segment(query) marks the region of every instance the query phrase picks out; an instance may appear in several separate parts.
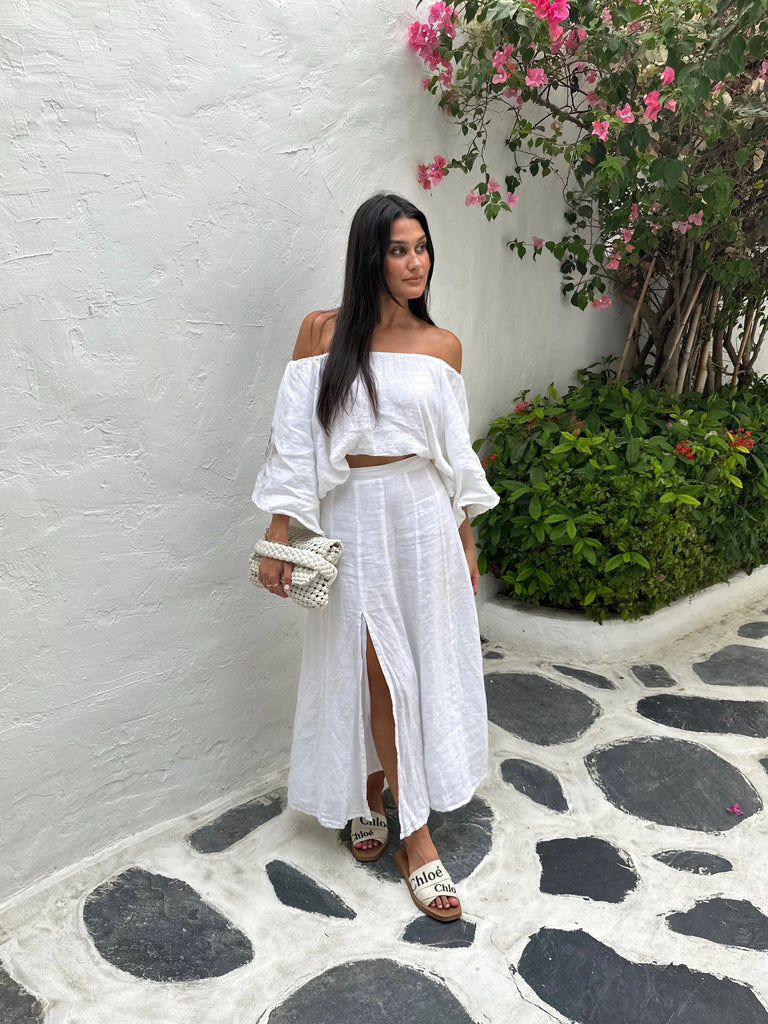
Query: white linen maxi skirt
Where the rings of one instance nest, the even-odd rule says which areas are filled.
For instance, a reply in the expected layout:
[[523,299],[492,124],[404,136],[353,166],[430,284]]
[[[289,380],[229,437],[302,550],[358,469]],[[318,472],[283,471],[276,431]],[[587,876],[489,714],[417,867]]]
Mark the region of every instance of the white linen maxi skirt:
[[320,519],[324,533],[343,542],[338,578],[331,588],[328,606],[307,614],[289,780],[288,803],[330,827],[341,828],[354,816],[369,816],[365,784],[368,774],[381,768],[372,740],[365,650],[368,630],[392,696],[398,760],[399,814],[403,837],[426,823],[430,809],[448,811],[467,803],[487,771],[488,730],[477,614],[466,560],[446,489],[432,462],[417,456],[393,463],[351,470],[347,481],[330,492],[321,502]]

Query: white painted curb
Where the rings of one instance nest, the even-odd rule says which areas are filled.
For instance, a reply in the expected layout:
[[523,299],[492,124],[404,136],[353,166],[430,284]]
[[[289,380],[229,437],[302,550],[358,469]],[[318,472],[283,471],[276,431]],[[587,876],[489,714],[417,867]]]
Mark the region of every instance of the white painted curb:
[[740,572],[726,582],[716,584],[693,595],[682,598],[653,614],[636,620],[606,619],[602,625],[587,619],[581,613],[532,606],[497,594],[488,596],[479,610],[481,635],[491,643],[503,645],[512,651],[548,661],[571,659],[593,661],[640,660],[653,663],[658,648],[706,626],[720,621],[724,615],[740,605],[768,599],[768,564],[754,570],[750,575]]

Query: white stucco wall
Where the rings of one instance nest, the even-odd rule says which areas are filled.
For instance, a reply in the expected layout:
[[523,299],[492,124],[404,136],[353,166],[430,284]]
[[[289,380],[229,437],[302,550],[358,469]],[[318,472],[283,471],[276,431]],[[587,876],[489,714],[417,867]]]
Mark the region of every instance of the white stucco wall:
[[[182,0],[19,0],[0,14],[0,62],[4,78],[0,157],[0,305],[3,455],[0,500],[2,531],[0,723],[0,899],[132,833],[212,801],[286,764],[299,655],[299,614],[247,582],[247,556],[260,520],[248,498],[268,433],[273,397],[303,313],[338,301],[346,226],[357,203],[382,186],[424,201],[439,252],[433,312],[462,338],[475,436],[522,386],[560,381],[607,349],[613,312],[579,315],[559,299],[554,263],[521,264],[502,249],[507,225],[488,226],[478,210],[462,205],[471,182],[453,176],[427,197],[415,184],[415,163],[445,149],[452,129],[418,85],[422,70],[404,45],[404,32],[416,9],[410,0],[381,5],[339,0],[216,0],[194,5]],[[515,212],[525,236],[560,229],[556,191],[530,190]]]

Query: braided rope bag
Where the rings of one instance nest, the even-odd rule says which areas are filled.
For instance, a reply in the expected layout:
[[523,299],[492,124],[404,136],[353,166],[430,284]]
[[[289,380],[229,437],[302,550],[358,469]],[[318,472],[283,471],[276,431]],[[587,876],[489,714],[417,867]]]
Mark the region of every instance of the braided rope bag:
[[310,609],[323,607],[328,604],[330,586],[338,574],[337,564],[343,550],[342,543],[313,533],[291,520],[289,524],[289,543],[285,545],[265,540],[258,541],[250,558],[250,578],[253,583],[263,587],[258,575],[260,559],[264,557],[270,557],[293,563],[293,568],[289,595],[299,606]]

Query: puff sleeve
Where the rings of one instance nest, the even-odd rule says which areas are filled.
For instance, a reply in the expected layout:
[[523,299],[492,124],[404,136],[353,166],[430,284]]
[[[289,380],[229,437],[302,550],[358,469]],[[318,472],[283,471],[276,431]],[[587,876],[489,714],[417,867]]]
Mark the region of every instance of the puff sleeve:
[[500,498],[489,484],[479,459],[472,447],[469,431],[469,416],[464,381],[460,374],[454,371],[444,373],[442,386],[443,432],[439,455],[435,454],[435,462],[451,499],[454,517],[459,526],[464,520],[464,508],[471,518],[496,506]]
[[320,534],[318,481],[316,449],[319,427],[315,412],[320,379],[320,360],[309,358],[290,362],[286,368],[278,391],[267,455],[256,479],[252,500],[262,510],[270,514],[283,514],[292,517],[314,533]]

